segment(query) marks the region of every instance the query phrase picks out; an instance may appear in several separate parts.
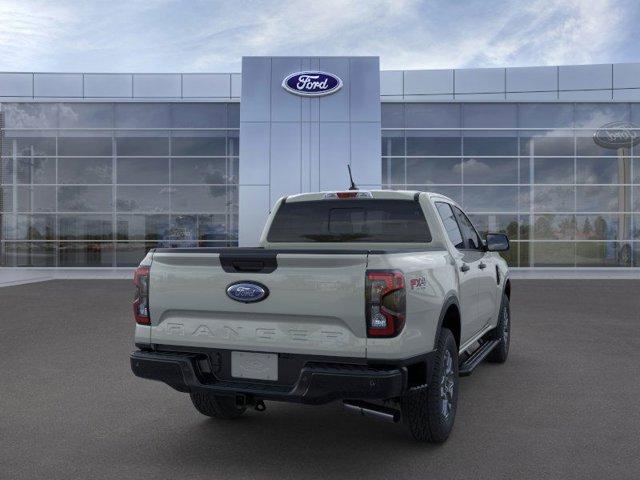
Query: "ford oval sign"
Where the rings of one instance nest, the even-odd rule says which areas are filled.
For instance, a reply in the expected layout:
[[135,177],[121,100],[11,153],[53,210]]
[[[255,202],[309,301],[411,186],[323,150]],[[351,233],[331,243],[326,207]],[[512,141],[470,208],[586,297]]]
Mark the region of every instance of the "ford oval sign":
[[247,281],[241,281],[229,285],[226,290],[227,296],[233,300],[244,303],[252,303],[264,300],[269,294],[267,287],[257,282]]
[[305,71],[289,74],[283,81],[282,85],[284,89],[291,93],[302,96],[313,97],[328,95],[337,92],[342,87],[343,83],[340,78],[330,73],[319,71]]
[[623,148],[637,145],[640,141],[640,126],[627,122],[620,121],[606,124],[599,128],[595,133],[593,137],[595,143],[604,148],[613,149]]

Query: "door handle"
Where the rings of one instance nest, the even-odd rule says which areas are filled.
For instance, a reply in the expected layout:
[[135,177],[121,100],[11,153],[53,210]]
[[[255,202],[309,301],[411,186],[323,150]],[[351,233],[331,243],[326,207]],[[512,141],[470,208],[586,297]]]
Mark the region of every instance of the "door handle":
[[466,272],[470,270],[469,264],[468,266],[466,263],[464,264],[460,267],[460,269],[462,272]]
[[488,266],[484,263],[482,261],[479,265],[480,270],[481,269],[484,269]]

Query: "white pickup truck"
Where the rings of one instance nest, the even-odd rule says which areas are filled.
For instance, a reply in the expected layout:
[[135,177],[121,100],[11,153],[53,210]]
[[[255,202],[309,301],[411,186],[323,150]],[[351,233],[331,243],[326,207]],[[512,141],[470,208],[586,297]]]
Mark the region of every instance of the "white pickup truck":
[[258,248],[160,248],[150,251],[135,273],[136,294],[134,302],[136,351],[131,354],[131,367],[136,376],[161,381],[180,391],[188,392],[197,411],[216,418],[237,418],[250,406],[264,411],[264,399],[318,404],[338,400],[359,413],[397,422],[402,420],[417,440],[444,442],[452,429],[457,407],[458,377],[469,373],[484,359],[501,364],[508,356],[510,334],[510,281],[506,262],[496,252],[510,248],[504,234],[488,234],[484,242],[457,203],[442,195],[424,192],[352,191],[292,195],[278,200],[267,221]]

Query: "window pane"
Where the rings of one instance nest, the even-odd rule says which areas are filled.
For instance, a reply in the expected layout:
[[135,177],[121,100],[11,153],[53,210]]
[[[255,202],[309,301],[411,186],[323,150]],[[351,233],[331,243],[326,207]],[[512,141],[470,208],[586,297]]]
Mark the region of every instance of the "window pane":
[[59,244],[59,266],[64,267],[84,267],[88,266],[103,267],[109,267],[113,265],[114,255],[114,248],[113,243],[88,243],[78,242],[68,243],[64,242]]
[[405,148],[404,131],[382,131],[382,146],[381,151],[383,156],[400,156],[405,155]]
[[111,137],[99,137],[95,136],[91,137],[59,137],[58,142],[58,155],[63,156],[112,156],[112,141]]
[[544,240],[572,240],[575,238],[576,224],[576,220],[574,215],[533,215],[534,227],[534,238]]
[[0,184],[8,184],[13,183],[13,159],[1,157],[0,160]]
[[127,158],[119,157],[117,160],[117,184],[169,184],[169,158]]
[[[18,137],[6,136],[2,142],[2,154],[6,156],[12,156],[14,153],[18,156],[23,156],[28,157],[54,155],[56,154],[56,140],[53,136],[47,137],[32,136],[26,137]],[[25,135],[21,131],[19,135]]]
[[239,156],[239,130],[228,130],[227,133],[227,156]]
[[518,220],[517,215],[497,215],[493,214],[489,215],[475,214],[470,214],[469,217],[473,224],[476,228],[481,237],[485,238],[488,233],[503,233],[507,235],[510,240],[517,240],[518,236]]
[[166,128],[170,127],[170,117],[169,104],[157,103],[135,103],[130,104],[122,103],[115,103],[115,127],[120,128],[151,128],[155,127],[162,128]]
[[457,132],[434,132],[406,131],[407,155],[414,156],[459,156],[461,153],[461,139]]
[[112,184],[112,158],[58,158],[58,182],[64,184]]
[[116,258],[117,266],[122,267],[137,267],[150,249],[157,247],[157,244],[153,242],[139,242],[135,243],[116,243]]
[[517,212],[518,208],[517,202],[518,192],[517,187],[486,187],[466,186],[464,189],[464,207],[467,211],[476,213],[479,212]]
[[0,212],[9,212],[13,211],[13,187],[1,186],[0,189]]
[[553,184],[574,184],[574,158],[534,158],[534,182],[538,184],[552,183]]
[[620,186],[578,186],[576,189],[576,207],[577,211],[590,212],[600,212],[631,211],[631,205],[630,192],[628,187]]
[[23,240],[55,240],[55,215],[50,214],[48,215],[17,215],[17,230],[11,238],[12,239]]
[[575,124],[576,128],[585,128],[590,127],[599,128],[608,123],[620,121],[625,122],[630,122],[630,111],[629,104],[621,103],[577,103],[575,106]]
[[57,104],[47,103],[2,103],[2,111],[5,118],[5,124],[6,128],[57,128],[58,108]]
[[456,104],[444,104],[434,103],[430,104],[414,103],[405,103],[406,128],[460,128],[460,105]]
[[168,212],[170,209],[170,191],[171,187],[153,186],[118,186],[116,207],[119,212]]
[[[592,156],[618,156],[621,149],[604,147],[594,142],[594,131],[580,131],[576,133],[576,149],[577,155]],[[630,143],[626,148],[628,153],[631,145]]]
[[518,184],[518,158],[465,158],[463,162],[463,176],[465,184],[499,184],[503,183],[510,184]]
[[474,228],[474,227],[470,221],[463,212],[454,206],[453,208],[455,213],[465,241],[466,248],[476,250],[482,248],[482,243]]
[[625,240],[631,238],[630,224],[631,220],[629,215],[621,214],[594,214],[592,215],[577,215],[577,226],[576,239],[581,240]]
[[168,137],[163,136],[161,137],[142,136],[138,137],[119,137],[116,139],[117,145],[117,154],[120,156],[167,156],[169,153],[169,142]]
[[29,184],[55,184],[56,166],[56,162],[54,158],[29,158],[21,157],[17,159],[17,179],[18,183]]
[[575,212],[575,187],[558,187],[534,186],[534,211],[539,212]]
[[491,104],[479,103],[475,104],[471,103],[469,104],[464,104],[464,127],[469,128],[513,128],[517,127],[517,105],[511,104]]
[[382,183],[387,185],[394,184],[405,184],[405,158],[382,158]]
[[569,128],[573,127],[573,119],[574,109],[573,104],[529,104],[525,103],[519,105],[519,126],[522,128]]
[[59,238],[65,240],[110,240],[113,236],[113,228],[112,217],[110,214],[106,215],[97,215],[76,214],[72,215],[59,215],[58,220]]
[[213,186],[204,187],[198,186],[177,186],[172,188],[172,211],[177,212],[200,212],[223,213],[227,211],[229,200],[226,191],[227,187]]
[[172,155],[203,156],[222,156],[226,155],[226,151],[225,146],[226,142],[225,133],[212,133],[208,136],[176,137],[172,137]]
[[631,176],[631,160],[627,157],[618,158],[608,157],[602,158],[578,158],[576,164],[576,169],[577,183],[629,183]]
[[407,183],[414,184],[460,184],[462,181],[462,175],[461,160],[458,158],[409,158],[407,161]]
[[206,104],[190,103],[177,103],[171,105],[172,117],[172,126],[176,128],[227,128],[227,104],[223,103],[210,103]]
[[63,212],[110,212],[113,207],[113,195],[111,186],[67,186],[63,187],[58,187],[58,211]]
[[520,138],[520,155],[527,156],[574,156],[574,137],[569,133],[565,136],[559,136],[553,132],[522,132]]
[[568,242],[530,242],[529,251],[530,261],[534,264],[531,266],[552,267],[571,267],[575,266],[575,244]]
[[61,128],[76,128],[80,127],[101,128],[111,128],[113,125],[113,105],[109,103],[60,103],[59,122]]
[[233,128],[240,128],[240,103],[227,103],[228,121],[228,127]]
[[466,134],[463,140],[463,150],[465,155],[490,156],[494,155],[499,156],[517,155],[518,151],[518,139],[514,136],[492,136],[487,131],[487,136],[480,136],[480,132],[476,132],[476,135],[472,136]]
[[55,266],[55,260],[56,252],[54,243],[36,242],[38,243],[4,243],[4,254],[2,260],[2,266],[21,267],[51,267]]
[[444,226],[447,235],[454,246],[459,249],[465,248],[464,241],[456,219],[454,216],[451,206],[449,204],[441,202],[436,202],[436,206]]
[[18,191],[18,201],[17,208],[18,212],[50,212],[55,211],[55,186],[23,186],[17,187]]
[[152,215],[130,214],[125,215],[119,214],[117,217],[117,240],[156,240],[163,239],[169,232],[169,215]]
[[227,177],[226,168],[226,160],[218,158],[214,159],[208,158],[174,158],[172,161],[172,176],[174,184],[197,184],[201,183],[208,184],[223,184],[230,183]]
[[576,264],[580,267],[631,267],[632,248],[631,243],[607,242],[578,242],[576,246]]
[[197,221],[197,226],[196,230],[198,239],[202,241],[226,241],[228,237],[226,215],[199,215],[196,217]]
[[400,103],[381,103],[381,120],[382,128],[405,128],[404,117],[404,104]]

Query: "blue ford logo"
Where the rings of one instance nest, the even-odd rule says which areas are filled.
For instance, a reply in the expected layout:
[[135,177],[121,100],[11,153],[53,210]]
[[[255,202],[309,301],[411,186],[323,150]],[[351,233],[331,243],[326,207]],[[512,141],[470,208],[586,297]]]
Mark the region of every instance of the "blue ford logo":
[[336,92],[342,87],[343,83],[339,77],[329,73],[318,71],[305,71],[294,73],[286,77],[283,81],[282,85],[285,90],[296,95],[314,97],[327,95]]
[[245,281],[241,281],[229,285],[226,290],[227,296],[233,300],[245,303],[251,303],[263,300],[268,296],[269,292],[267,287],[257,282]]

